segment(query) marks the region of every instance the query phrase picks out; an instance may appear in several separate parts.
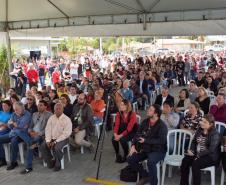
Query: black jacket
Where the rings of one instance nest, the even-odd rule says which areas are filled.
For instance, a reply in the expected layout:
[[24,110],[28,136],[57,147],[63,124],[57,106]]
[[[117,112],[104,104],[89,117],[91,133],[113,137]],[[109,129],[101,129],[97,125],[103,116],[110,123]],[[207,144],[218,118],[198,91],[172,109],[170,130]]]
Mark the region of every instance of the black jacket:
[[[133,140],[133,144],[136,146],[139,146],[141,151],[148,153],[155,152],[166,152],[167,150],[167,134],[168,130],[166,124],[160,119],[157,121],[155,125],[151,126],[149,125],[150,118],[148,118],[144,120],[139,127],[137,133],[134,138]],[[145,140],[145,142],[141,144],[138,141],[140,137],[143,137]]]
[[[142,84],[142,88],[143,94],[149,95],[148,94],[148,81],[144,79]],[[140,90],[140,82],[142,81],[138,80],[136,82],[136,83],[138,86]]]
[[[73,128],[75,128],[79,127],[80,130],[86,129],[86,130],[88,133],[88,135],[91,131],[92,133],[93,127],[93,115],[92,110],[89,104],[85,103],[81,108],[78,102],[75,106],[74,104],[73,110],[71,115],[71,119],[73,126]],[[81,109],[81,117],[82,123],[79,125],[76,118],[78,118],[80,109]]]
[[[198,157],[206,156],[206,155],[210,156],[213,160],[213,161],[217,162],[220,158],[221,148],[221,137],[217,130],[214,128],[210,130],[207,136],[207,137],[206,147],[207,149],[201,152],[200,152]],[[200,137],[203,131],[200,127],[196,132],[192,141],[191,145],[190,150],[194,152],[195,155],[197,155],[197,138]]]
[[[157,104],[161,106],[163,105],[161,104],[165,103],[161,101],[163,101],[162,95],[161,94],[157,96],[156,99],[155,104]],[[170,95],[168,95],[166,99],[166,101],[168,101],[172,102],[173,106],[174,104],[174,97],[173,97]]]

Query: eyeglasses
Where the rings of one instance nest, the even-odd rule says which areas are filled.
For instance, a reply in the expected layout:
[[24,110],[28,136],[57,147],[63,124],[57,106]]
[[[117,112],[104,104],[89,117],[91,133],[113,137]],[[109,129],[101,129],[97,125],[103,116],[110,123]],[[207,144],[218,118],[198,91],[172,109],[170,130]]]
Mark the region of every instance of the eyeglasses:
[[31,98],[26,99],[29,101],[33,101],[33,99]]

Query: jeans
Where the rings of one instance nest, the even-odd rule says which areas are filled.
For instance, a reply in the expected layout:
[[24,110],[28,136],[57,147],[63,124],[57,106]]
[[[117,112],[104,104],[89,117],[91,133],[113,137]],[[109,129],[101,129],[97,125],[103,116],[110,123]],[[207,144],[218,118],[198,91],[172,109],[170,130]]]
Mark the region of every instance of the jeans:
[[42,88],[45,84],[45,76],[41,76],[39,77],[41,86]]
[[189,80],[190,82],[190,71],[184,73],[185,75],[185,83],[187,84]]
[[99,124],[103,122],[103,118],[94,116],[93,118],[94,124],[94,125]]
[[193,156],[185,156],[182,161],[181,170],[181,176],[180,185],[189,185],[189,178],[190,166],[192,169],[193,185],[200,185],[201,183],[201,169],[212,166],[216,164],[212,159],[210,156],[207,155],[196,159],[195,158],[197,157]]
[[[28,150],[29,153],[29,147],[31,146],[32,142],[32,140],[28,133],[29,132],[23,131],[17,131],[16,134],[16,136],[12,137],[11,140],[11,160],[12,162],[16,162],[17,158],[18,150],[18,144],[22,141],[23,141],[27,144]],[[31,166],[32,164],[32,159],[31,161]]]
[[[138,153],[134,154],[127,159],[128,162],[135,171],[136,169],[139,173],[140,177],[149,177],[149,181],[151,185],[156,185],[158,184],[157,171],[157,166],[156,168],[157,163],[163,160],[166,154],[165,152],[152,152],[148,153],[140,152],[142,153]],[[147,160],[148,172],[145,170],[140,162],[145,160],[146,158]]]
[[3,146],[4,143],[9,143],[10,141],[9,132],[7,133],[2,133],[0,136],[0,159],[5,160],[5,154]]
[[[26,166],[26,168],[32,168],[33,154],[33,149],[28,148],[27,151]],[[40,145],[43,140],[44,139],[40,136],[35,136],[37,137],[33,137],[31,138],[32,144],[37,143]]]
[[195,80],[196,76],[197,76],[195,71],[193,70],[190,71],[191,80]]

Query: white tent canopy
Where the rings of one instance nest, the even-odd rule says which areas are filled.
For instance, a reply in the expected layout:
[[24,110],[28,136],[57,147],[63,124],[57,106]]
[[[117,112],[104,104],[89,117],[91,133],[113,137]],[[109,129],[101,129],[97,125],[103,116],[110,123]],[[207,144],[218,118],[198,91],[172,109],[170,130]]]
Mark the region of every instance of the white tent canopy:
[[185,35],[206,34],[219,35],[226,34],[226,0],[151,0],[0,0],[0,30],[4,31],[8,28],[11,36],[107,36],[130,35]]

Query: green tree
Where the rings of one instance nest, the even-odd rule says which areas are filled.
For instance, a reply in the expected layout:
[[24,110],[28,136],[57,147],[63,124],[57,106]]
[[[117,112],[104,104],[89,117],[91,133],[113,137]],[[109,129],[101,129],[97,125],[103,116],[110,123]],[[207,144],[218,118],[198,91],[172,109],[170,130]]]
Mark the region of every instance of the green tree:
[[9,70],[9,64],[7,58],[7,48],[3,45],[1,45],[0,48],[0,67],[1,65],[0,70],[0,81],[1,91],[4,91],[6,94],[6,90],[9,88],[10,82],[8,70]]

